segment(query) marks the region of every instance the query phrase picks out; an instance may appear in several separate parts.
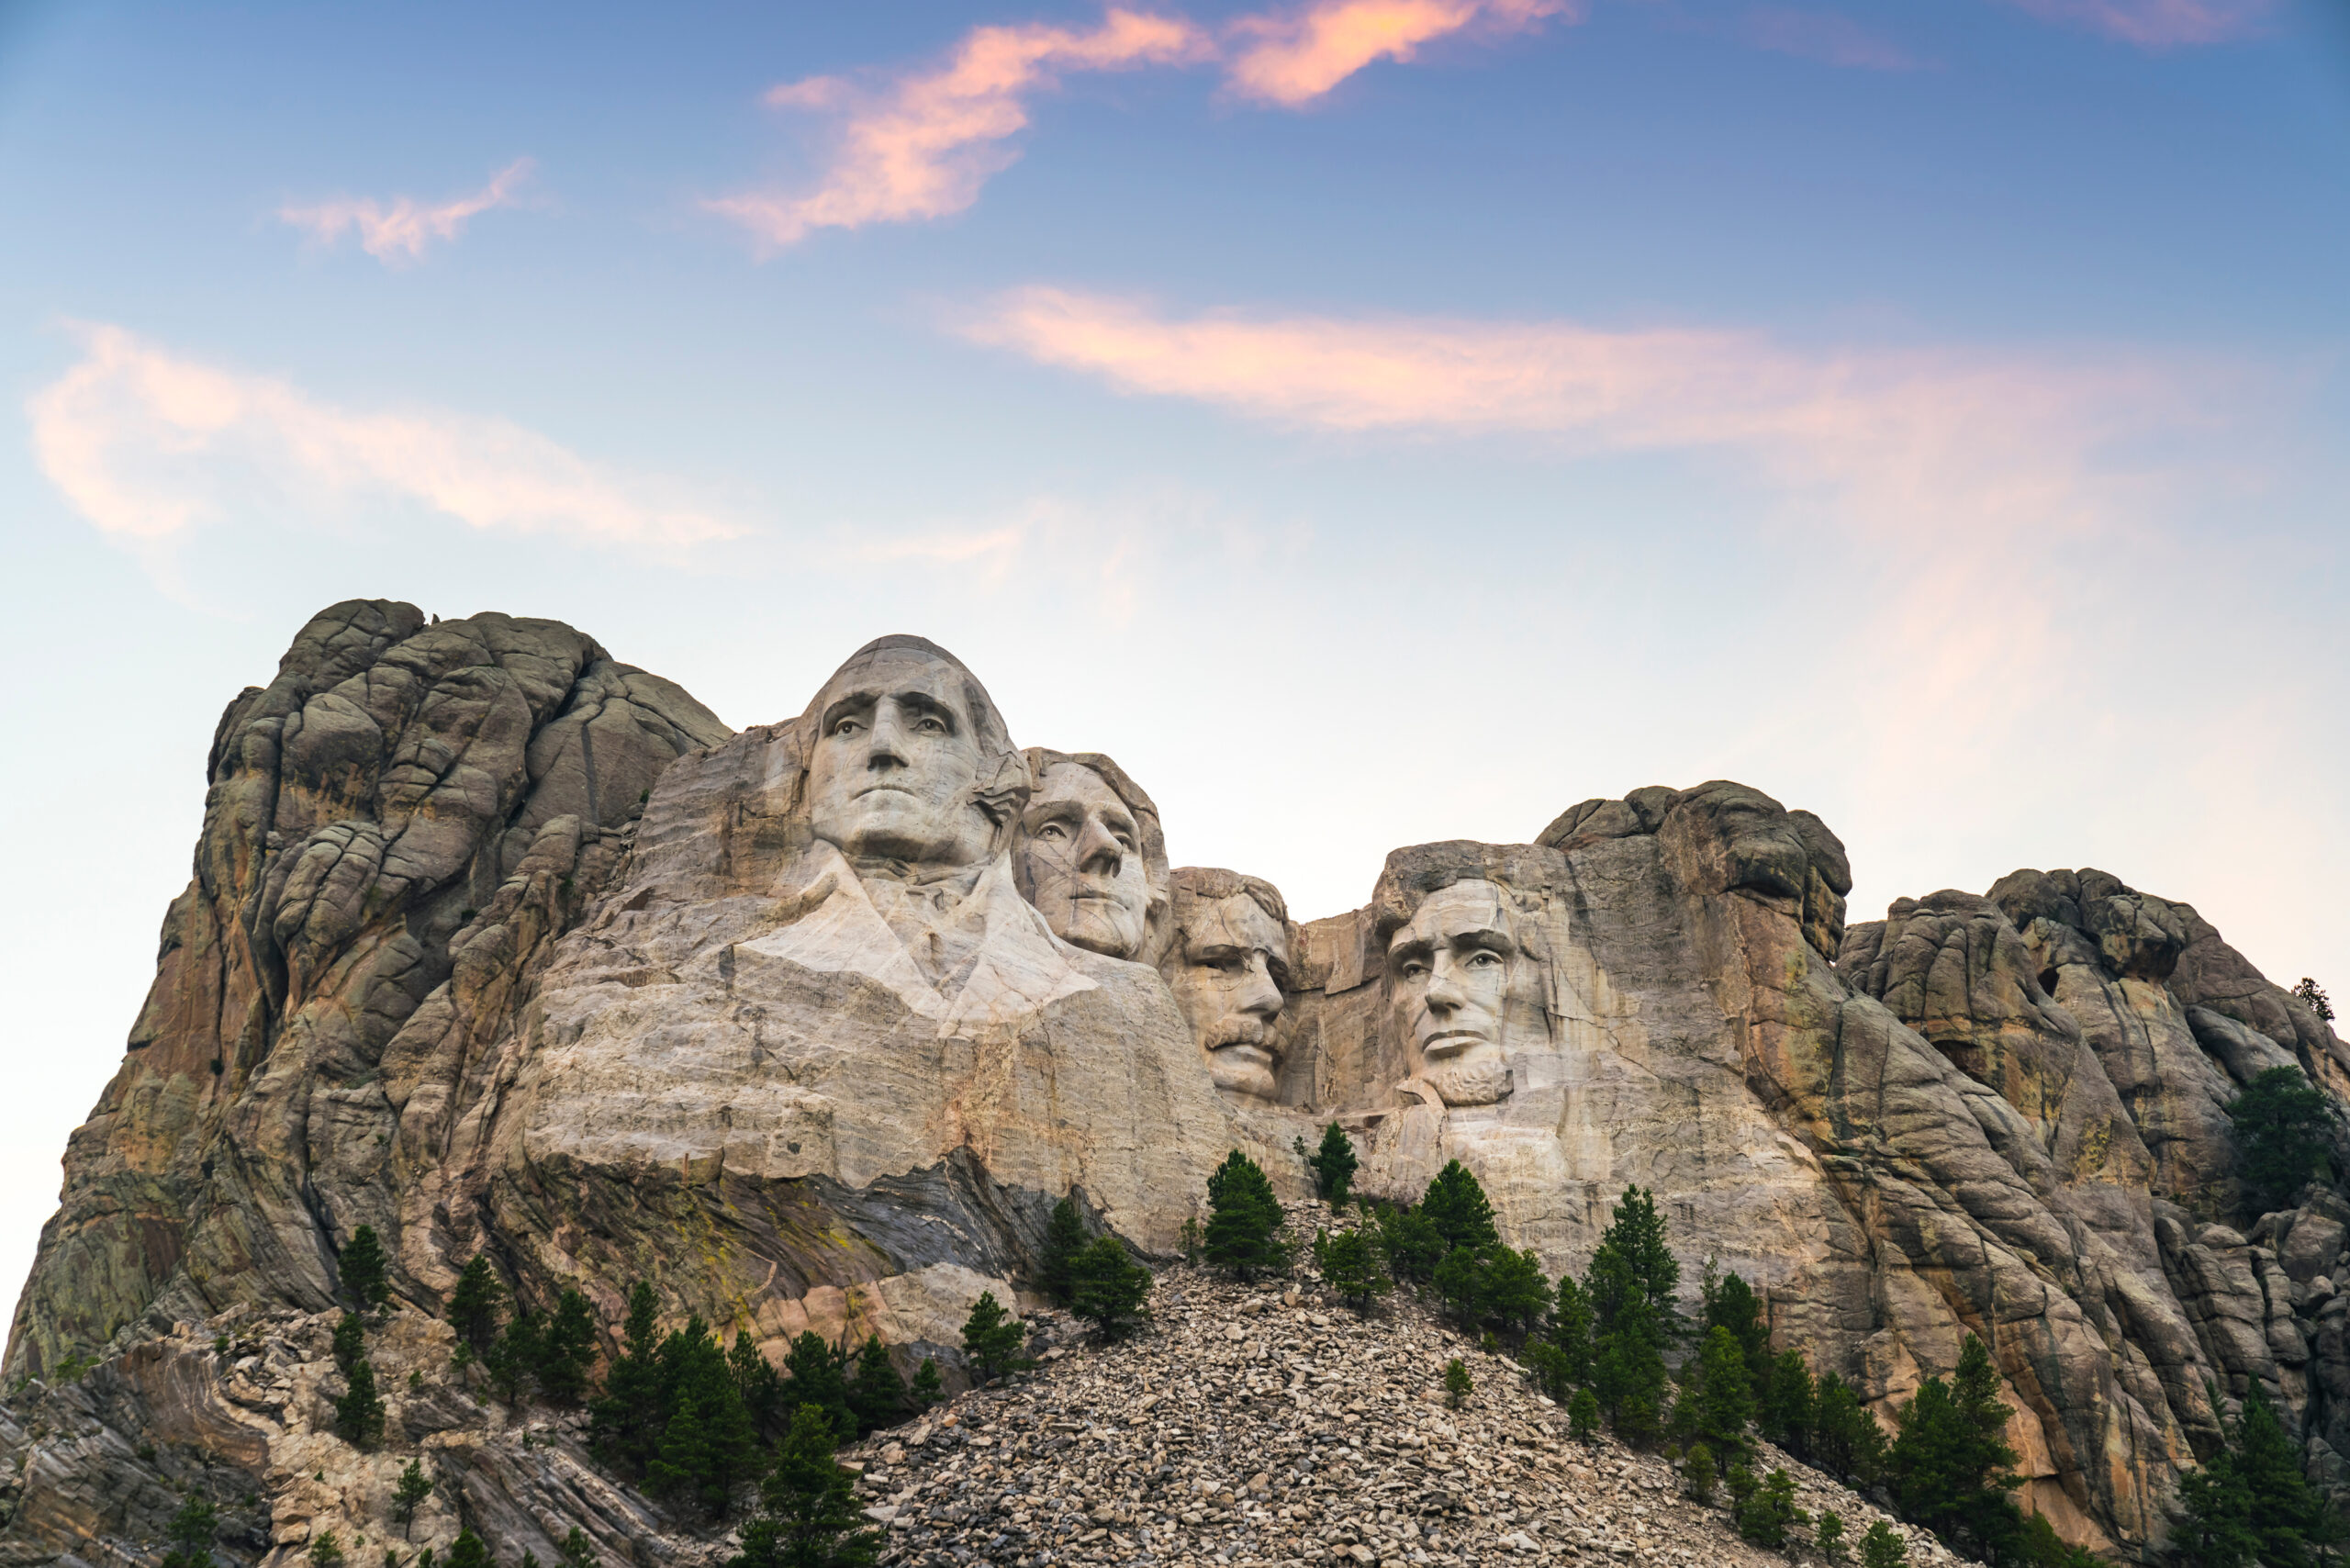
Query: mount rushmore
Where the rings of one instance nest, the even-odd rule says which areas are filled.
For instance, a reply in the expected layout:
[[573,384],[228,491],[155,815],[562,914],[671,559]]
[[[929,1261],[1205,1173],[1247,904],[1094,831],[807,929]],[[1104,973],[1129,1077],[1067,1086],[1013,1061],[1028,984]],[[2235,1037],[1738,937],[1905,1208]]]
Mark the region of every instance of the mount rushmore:
[[[1310,1190],[1296,1147],[1336,1120],[1361,1150],[1360,1192],[1408,1201],[1455,1158],[1485,1184],[1509,1243],[1580,1270],[1626,1184],[1653,1189],[1691,1280],[1708,1257],[1757,1282],[1774,1337],[1888,1408],[1981,1335],[2005,1379],[2029,1501],[2070,1538],[2135,1558],[2161,1540],[2175,1477],[2218,1440],[2222,1407],[2261,1383],[2336,1482],[2350,1441],[2350,1204],[2313,1184],[2287,1210],[2253,1213],[2221,1107],[2257,1071],[2289,1065],[2337,1097],[2350,1088],[2350,1052],[2317,1015],[2233,951],[2194,911],[2095,870],[2019,870],[1982,894],[1941,890],[1848,925],[1846,850],[1820,819],[1727,781],[1582,802],[1514,846],[1444,841],[1394,850],[1356,911],[1300,924],[1271,883],[1240,870],[1171,866],[1157,806],[1108,756],[1021,746],[976,674],[923,638],[885,636],[851,655],[794,718],[733,734],[688,695],[560,623],[362,600],[333,606],[301,630],[272,682],[232,700],[214,738],[194,879],[165,914],[155,979],[112,1084],[65,1150],[63,1194],[12,1322],[0,1454],[15,1493],[0,1553],[25,1563],[85,1553],[161,1439],[265,1473],[273,1435],[213,1393],[175,1329],[239,1308],[327,1309],[341,1252],[363,1224],[386,1240],[397,1296],[432,1307],[479,1254],[529,1303],[576,1287],[616,1324],[631,1281],[650,1279],[666,1309],[775,1347],[805,1328],[876,1334],[907,1358],[946,1358],[972,1295],[1023,1280],[1062,1196],[1146,1255],[1171,1256],[1216,1163],[1242,1148],[1292,1197]],[[114,1480],[78,1493],[60,1476],[92,1465]]]

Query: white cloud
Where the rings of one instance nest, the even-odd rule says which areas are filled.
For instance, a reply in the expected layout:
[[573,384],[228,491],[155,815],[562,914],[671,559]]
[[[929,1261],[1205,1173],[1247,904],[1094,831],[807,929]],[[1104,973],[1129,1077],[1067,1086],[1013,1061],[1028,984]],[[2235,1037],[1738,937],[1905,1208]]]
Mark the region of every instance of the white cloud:
[[35,455],[45,475],[102,533],[151,548],[258,504],[286,503],[324,519],[372,500],[420,504],[476,528],[551,534],[596,544],[677,547],[739,535],[743,527],[666,498],[665,487],[614,473],[546,437],[507,420],[432,409],[356,413],[324,402],[281,380],[212,366],[155,348],[118,325],[80,326],[85,356],[28,401]]
[[514,191],[535,166],[528,157],[512,162],[478,192],[429,206],[408,196],[396,197],[387,205],[372,198],[341,196],[319,204],[285,206],[276,214],[282,221],[305,230],[322,243],[334,244],[347,232],[355,233],[364,252],[391,265],[420,260],[431,244],[453,242],[471,218],[495,207],[512,205]]

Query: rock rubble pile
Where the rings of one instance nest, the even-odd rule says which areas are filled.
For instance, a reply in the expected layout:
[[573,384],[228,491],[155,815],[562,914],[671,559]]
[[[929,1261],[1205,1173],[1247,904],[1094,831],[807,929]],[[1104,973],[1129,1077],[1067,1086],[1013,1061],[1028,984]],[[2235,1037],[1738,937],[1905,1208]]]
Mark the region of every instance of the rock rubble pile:
[[[1250,1288],[1183,1266],[1161,1275],[1152,1328],[1122,1345],[1091,1345],[1061,1316],[1033,1314],[1047,1348],[1035,1374],[968,1393],[915,1426],[876,1435],[843,1456],[865,1467],[858,1485],[889,1534],[888,1568],[936,1568],[972,1563],[1332,1564],[1337,1568],[1550,1562],[1643,1565],[1784,1563],[1787,1558],[1739,1540],[1725,1509],[1691,1501],[1673,1465],[1605,1439],[1589,1446],[1569,1438],[1564,1415],[1505,1356],[1482,1352],[1416,1302],[1401,1298],[1363,1317],[1282,1281]],[[1765,1445],[1758,1467],[1788,1469],[1804,1509],[1838,1511],[1853,1540],[1884,1511]],[[1476,1385],[1459,1411],[1446,1406],[1441,1373],[1453,1356],[1462,1358]],[[1919,1565],[1957,1561],[1929,1536],[1896,1523]]]

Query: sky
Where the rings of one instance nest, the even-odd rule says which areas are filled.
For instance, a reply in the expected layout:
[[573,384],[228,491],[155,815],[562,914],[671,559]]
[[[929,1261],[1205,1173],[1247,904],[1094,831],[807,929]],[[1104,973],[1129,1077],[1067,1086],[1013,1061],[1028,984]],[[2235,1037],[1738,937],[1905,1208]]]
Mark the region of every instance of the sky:
[[2025,868],[2095,867],[2199,910],[2272,978],[2350,988],[2350,669],[2343,619],[2350,561],[2350,13],[2326,0],[1281,0],[1233,4],[173,6],[0,2],[0,809],[17,828],[0,917],[7,1094],[0,1108],[0,1282],[20,1281],[56,1196],[62,1145],[117,1068],[202,817],[205,753],[220,711],[321,607],[355,596],[564,619],[744,726],[793,715],[843,655],[885,632],[927,634],[981,675],[1022,744],[1109,752],[1156,797],[1174,858],[1270,878],[1305,919],[1360,904],[1389,848],[1446,837],[1522,842],[1579,800],[1729,777],[1822,815],[1851,849],[1853,914]]

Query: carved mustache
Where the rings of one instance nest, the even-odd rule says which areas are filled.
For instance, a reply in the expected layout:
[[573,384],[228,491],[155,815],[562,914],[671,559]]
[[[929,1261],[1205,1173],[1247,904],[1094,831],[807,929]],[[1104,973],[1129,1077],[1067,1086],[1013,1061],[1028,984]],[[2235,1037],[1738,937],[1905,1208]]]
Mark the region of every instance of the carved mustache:
[[1209,1048],[1218,1048],[1231,1045],[1264,1046],[1269,1032],[1263,1022],[1253,1017],[1235,1016],[1223,1019],[1215,1025],[1210,1042]]

